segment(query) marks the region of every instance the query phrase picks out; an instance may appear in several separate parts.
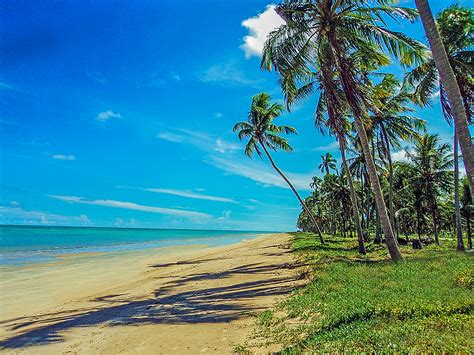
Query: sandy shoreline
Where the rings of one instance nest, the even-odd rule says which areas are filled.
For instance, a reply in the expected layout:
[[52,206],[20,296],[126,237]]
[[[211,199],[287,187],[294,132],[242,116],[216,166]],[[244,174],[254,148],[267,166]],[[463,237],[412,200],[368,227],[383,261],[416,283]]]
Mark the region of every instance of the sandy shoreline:
[[105,354],[128,353],[231,353],[234,345],[244,341],[252,329],[253,319],[249,313],[270,307],[278,298],[288,294],[298,282],[295,271],[287,266],[292,262],[292,255],[287,248],[289,236],[285,234],[269,234],[228,246],[208,248],[191,247],[186,250],[171,248],[106,255],[93,255],[63,258],[54,265],[39,266],[33,270],[26,268],[15,274],[2,273],[0,345],[3,353],[98,353]]

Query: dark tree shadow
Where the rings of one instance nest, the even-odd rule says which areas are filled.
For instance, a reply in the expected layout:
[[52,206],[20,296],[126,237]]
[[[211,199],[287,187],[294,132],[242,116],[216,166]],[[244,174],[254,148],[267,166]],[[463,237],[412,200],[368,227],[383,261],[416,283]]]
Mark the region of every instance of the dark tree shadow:
[[[211,273],[193,274],[176,280],[172,280],[154,291],[152,297],[148,299],[134,299],[123,294],[113,294],[96,298],[90,301],[98,303],[95,307],[51,313],[37,317],[25,317],[7,322],[11,324],[9,330],[20,333],[0,342],[0,349],[17,349],[35,345],[42,345],[64,341],[61,332],[75,328],[96,326],[100,324],[111,326],[153,324],[214,323],[222,323],[234,320],[249,312],[256,311],[261,308],[249,306],[247,300],[265,296],[275,296],[288,293],[294,288],[291,281],[297,280],[296,276],[290,276],[282,277],[274,274],[279,269],[290,268],[290,264],[261,265],[254,263],[218,273]],[[220,287],[206,288],[199,288],[188,291],[173,293],[173,288],[208,279],[224,279],[234,274],[273,274],[264,280],[245,282]]]

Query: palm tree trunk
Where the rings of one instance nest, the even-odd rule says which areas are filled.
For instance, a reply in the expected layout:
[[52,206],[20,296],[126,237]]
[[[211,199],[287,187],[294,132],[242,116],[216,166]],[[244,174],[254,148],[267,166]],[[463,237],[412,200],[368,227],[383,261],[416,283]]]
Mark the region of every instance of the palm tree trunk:
[[421,242],[421,232],[422,234],[421,225],[421,213],[419,208],[416,208],[417,218],[417,231],[418,239],[420,243],[420,247],[422,245]]
[[345,96],[354,116],[354,123],[359,136],[368,172],[370,182],[374,193],[376,205],[378,210],[383,231],[386,239],[386,243],[392,260],[398,260],[402,258],[398,244],[394,236],[388,215],[382,191],[376,169],[375,163],[371,154],[367,136],[364,125],[364,117],[366,116],[360,106],[358,98],[359,95],[355,95],[358,90],[357,85],[351,75],[351,67],[344,58],[333,35],[329,34],[331,50],[333,55],[338,73],[341,79]]
[[289,179],[285,175],[278,167],[275,163],[264,144],[262,141],[259,141],[267,156],[272,166],[288,185],[295,195],[299,201],[301,205],[311,220],[317,232],[321,243],[324,244],[324,240],[321,231],[317,222],[314,217],[313,213],[310,211],[301,197]]
[[457,251],[465,251],[465,246],[464,246],[462,229],[461,224],[460,202],[459,199],[459,176],[458,143],[456,130],[454,130],[454,189],[454,193],[455,215],[455,228],[457,239]]
[[415,0],[432,52],[442,85],[446,92],[451,109],[452,107],[455,126],[468,178],[471,191],[474,191],[474,151],[468,126],[467,116],[459,87],[440,36],[428,2],[427,0]]
[[342,137],[339,137],[338,140],[340,150],[344,169],[346,173],[349,185],[350,190],[350,194],[352,202],[353,217],[356,228],[358,241],[358,245],[359,253],[365,255],[366,251],[364,243],[363,233],[360,221],[358,203],[357,198],[349,168],[346,159],[345,153],[345,149],[343,144]]
[[438,245],[440,244],[439,241],[438,228],[436,208],[433,204],[432,210],[433,226],[433,228],[435,239],[436,244]]
[[469,213],[466,217],[466,223],[467,233],[468,245],[468,249],[471,250],[472,248],[472,241],[471,226]]
[[389,214],[392,227],[395,231],[396,228],[395,219],[394,205],[393,198],[393,165],[391,157],[391,153],[390,146],[387,134],[385,128],[383,124],[381,124],[382,135],[383,135],[387,154],[387,158],[389,171]]

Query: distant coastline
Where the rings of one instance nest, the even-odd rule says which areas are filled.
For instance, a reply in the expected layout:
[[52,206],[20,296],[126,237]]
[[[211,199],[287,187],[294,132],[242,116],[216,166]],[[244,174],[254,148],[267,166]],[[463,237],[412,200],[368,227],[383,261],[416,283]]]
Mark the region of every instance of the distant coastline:
[[271,230],[256,230],[234,229],[210,229],[188,228],[181,228],[143,227],[131,227],[109,226],[92,226],[70,225],[44,225],[22,224],[0,224],[0,228],[5,227],[21,227],[44,228],[72,228],[95,229],[104,229],[145,230],[166,230],[189,231],[212,231],[235,232],[242,232],[275,233],[287,233],[287,231]]
[[204,247],[221,246],[234,244],[246,239],[252,239],[259,235],[273,233],[261,231],[208,230],[190,229],[169,229],[100,227],[46,226],[14,225],[0,225],[0,266],[14,266],[52,262],[65,255],[83,255],[93,253],[115,253],[148,250],[160,248],[198,246]]

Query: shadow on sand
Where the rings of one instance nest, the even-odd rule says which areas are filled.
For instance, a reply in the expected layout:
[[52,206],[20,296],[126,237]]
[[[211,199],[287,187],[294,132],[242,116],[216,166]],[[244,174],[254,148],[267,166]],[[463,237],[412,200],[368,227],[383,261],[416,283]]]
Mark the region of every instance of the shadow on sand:
[[[80,327],[88,327],[102,325],[112,326],[150,324],[216,323],[227,322],[234,320],[251,311],[258,311],[258,307],[247,306],[249,300],[264,296],[273,296],[288,293],[292,288],[291,281],[296,280],[292,276],[282,277],[274,274],[276,270],[291,267],[288,263],[271,265],[249,264],[218,273],[193,274],[170,282],[155,290],[152,296],[146,299],[134,299],[122,294],[113,294],[90,300],[99,304],[88,308],[51,313],[37,317],[24,317],[2,323],[10,323],[9,329],[18,334],[0,342],[0,349],[17,349],[35,345],[41,345],[64,341],[61,332]],[[177,291],[173,292],[173,288],[192,284],[200,280],[213,279],[225,279],[235,274],[271,274],[263,280],[239,283],[221,287],[205,288],[199,288],[182,292]],[[169,265],[151,265],[152,269]]]

